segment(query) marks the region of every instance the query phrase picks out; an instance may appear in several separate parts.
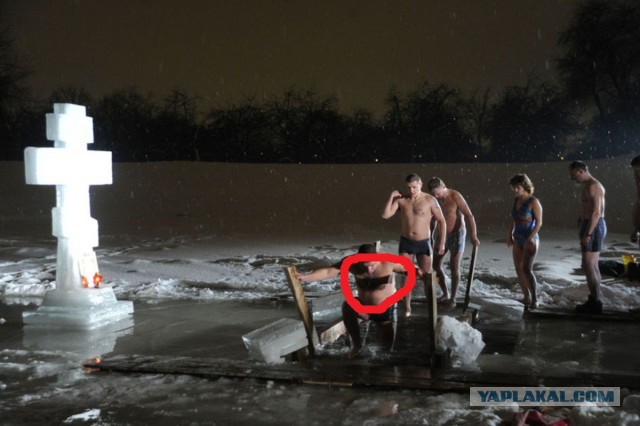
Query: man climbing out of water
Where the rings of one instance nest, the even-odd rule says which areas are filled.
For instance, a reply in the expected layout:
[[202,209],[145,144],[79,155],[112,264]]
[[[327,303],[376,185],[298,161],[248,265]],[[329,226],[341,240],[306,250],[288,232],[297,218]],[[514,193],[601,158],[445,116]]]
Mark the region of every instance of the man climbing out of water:
[[[446,229],[438,227],[434,233],[434,242],[439,243],[443,238],[445,242],[445,252],[443,256],[434,252],[433,266],[438,278],[439,284],[443,294],[442,299],[445,308],[453,308],[456,304],[456,297],[460,276],[460,262],[464,251],[466,232],[465,222],[469,229],[472,244],[477,247],[480,243],[477,234],[475,219],[463,196],[457,191],[446,187],[445,183],[439,177],[433,177],[429,181],[427,186],[430,194],[436,198],[442,210],[446,224]],[[448,252],[450,252],[451,294],[447,288],[443,267],[444,255]]]
[[586,164],[579,161],[575,161],[570,164],[569,169],[571,179],[583,185],[580,200],[579,233],[582,256],[582,267],[585,273],[590,294],[587,301],[583,304],[575,306],[578,313],[602,313],[602,303],[600,299],[600,285],[601,277],[598,263],[600,251],[602,250],[607,231],[606,223],[604,219],[605,211],[605,190],[602,184],[591,175]]
[[[425,281],[425,293],[430,294],[428,288],[432,264],[431,223],[435,219],[438,228],[446,230],[446,223],[441,208],[434,197],[422,191],[423,182],[417,174],[413,173],[406,177],[407,194],[403,195],[399,190],[392,191],[383,209],[382,216],[386,220],[392,217],[399,211],[401,220],[401,233],[399,247],[399,254],[411,259],[415,256],[420,274]],[[411,291],[405,298],[405,316],[411,316]],[[443,239],[438,243],[437,254],[444,255],[445,250],[445,240]]]
[[[403,265],[382,261],[373,261],[369,262],[358,262],[350,266],[349,271],[355,278],[358,294],[356,298],[363,305],[378,305],[396,292],[393,272],[404,272]],[[352,341],[352,347],[349,354],[350,358],[357,356],[362,351],[362,343],[358,319],[375,321],[378,326],[378,332],[381,342],[386,348],[391,349],[395,338],[396,304],[392,305],[384,312],[380,314],[362,314],[357,312],[345,301],[342,306],[342,313],[343,321]],[[341,266],[345,259],[331,266],[317,269],[307,274],[297,274],[297,278],[303,282],[312,282],[325,280],[339,275]],[[359,247],[358,254],[374,254],[376,250],[374,244],[364,244]]]

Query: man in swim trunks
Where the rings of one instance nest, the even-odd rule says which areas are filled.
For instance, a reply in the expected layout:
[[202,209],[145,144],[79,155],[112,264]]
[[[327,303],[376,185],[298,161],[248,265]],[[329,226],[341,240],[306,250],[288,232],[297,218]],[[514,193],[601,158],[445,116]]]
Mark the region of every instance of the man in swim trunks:
[[[477,247],[480,243],[477,234],[475,219],[463,196],[458,191],[447,188],[444,182],[439,177],[434,177],[429,181],[427,186],[430,194],[436,198],[442,210],[447,226],[446,233],[439,227],[434,232],[434,242],[438,243],[445,233],[445,251],[444,256],[434,252],[433,261],[433,266],[438,278],[439,284],[443,294],[442,299],[446,308],[455,308],[457,290],[460,279],[460,261],[464,252],[466,232],[465,222],[469,228],[472,244]],[[451,293],[448,291],[445,279],[445,275],[442,265],[446,252],[450,253]]]
[[600,182],[591,176],[585,163],[578,161],[573,161],[569,167],[571,179],[584,185],[580,197],[579,237],[582,254],[582,267],[585,272],[589,291],[588,300],[583,304],[575,306],[578,313],[602,313],[602,303],[600,299],[600,285],[601,277],[598,264],[599,254],[602,249],[607,230],[604,218],[605,212],[605,190]]
[[[399,254],[411,259],[415,256],[418,266],[419,275],[425,277],[425,292],[429,293],[427,277],[431,272],[432,264],[431,221],[435,220],[439,229],[446,229],[445,219],[437,200],[432,196],[422,191],[423,182],[417,174],[413,173],[406,177],[407,195],[403,194],[397,190],[392,191],[384,207],[382,214],[383,219],[389,219],[399,211],[401,220],[401,234],[399,246]],[[411,291],[405,298],[405,316],[411,316]],[[445,240],[438,243],[437,253],[443,256]]]
[[631,234],[630,240],[635,243],[640,244],[640,156],[636,156],[631,162],[631,166],[633,171],[637,194],[636,200],[634,204],[632,215],[632,219],[634,230]]
[[[372,261],[356,263],[350,266],[349,271],[355,278],[358,291],[357,298],[362,305],[378,305],[396,292],[393,272],[405,272],[402,265],[389,262]],[[395,337],[396,304],[392,305],[384,312],[380,314],[362,314],[357,312],[345,301],[342,306],[342,313],[343,321],[352,341],[352,348],[348,357],[356,357],[362,349],[362,344],[358,319],[369,320],[376,322],[378,326],[378,332],[381,343],[391,350]],[[310,282],[319,281],[339,276],[342,263],[345,259],[341,261],[331,266],[317,269],[307,274],[298,274],[297,278],[303,282]],[[375,246],[371,244],[362,244],[357,253],[376,253]]]

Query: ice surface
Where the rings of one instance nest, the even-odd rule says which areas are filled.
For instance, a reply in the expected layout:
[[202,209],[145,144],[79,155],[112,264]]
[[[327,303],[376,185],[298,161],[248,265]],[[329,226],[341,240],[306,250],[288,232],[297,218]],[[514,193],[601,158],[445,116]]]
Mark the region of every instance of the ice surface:
[[258,360],[270,363],[280,363],[284,361],[282,357],[308,345],[308,341],[304,325],[302,321],[288,318],[283,318],[242,336],[242,340],[252,356]]
[[324,296],[311,300],[312,313],[314,322],[323,322],[330,321],[336,318],[340,318],[342,314],[342,306],[345,300],[344,296],[342,292],[338,292]]
[[466,365],[473,363],[478,357],[485,345],[483,341],[481,332],[473,328],[469,324],[448,316],[441,316],[438,321],[437,338],[437,346],[442,349],[451,349],[453,353],[462,363]]
[[63,423],[65,423],[86,422],[100,419],[101,409],[91,409],[82,413],[73,415],[65,419]]
[[77,330],[91,330],[126,318],[133,313],[133,301],[118,301],[112,289],[107,287],[100,288],[75,290],[68,291],[56,289],[46,293],[43,303],[36,311],[30,311],[23,314],[24,325],[51,328]]
[[[58,328],[31,326],[24,327],[23,346],[31,350],[52,351],[63,351],[73,353],[84,359],[96,358],[113,351],[119,338],[129,334],[133,331],[134,321],[130,314],[117,321],[111,321],[107,324],[94,329],[74,329],[70,327]],[[72,326],[78,322],[74,321]],[[65,314],[70,314],[67,310]]]
[[483,312],[484,311],[501,316],[505,316],[517,319],[522,318],[524,310],[524,305],[516,300],[510,298],[478,296],[471,296],[471,303],[481,306]]

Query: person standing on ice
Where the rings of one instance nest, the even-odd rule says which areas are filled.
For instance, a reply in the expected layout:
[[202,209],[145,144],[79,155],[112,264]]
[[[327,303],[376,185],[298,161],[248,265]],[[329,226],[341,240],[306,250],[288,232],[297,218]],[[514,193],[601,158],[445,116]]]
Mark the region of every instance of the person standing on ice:
[[636,156],[630,163],[633,171],[636,190],[637,194],[632,213],[632,221],[634,229],[630,237],[630,241],[634,243],[640,244],[640,156]]
[[[396,292],[393,272],[404,272],[403,265],[382,261],[373,261],[369,262],[359,262],[350,266],[349,271],[355,278],[358,294],[356,298],[363,305],[378,305]],[[380,314],[362,314],[357,312],[345,301],[342,306],[342,313],[343,321],[352,341],[352,348],[349,354],[350,359],[356,356],[362,351],[362,343],[358,319],[375,321],[378,325],[378,332],[381,343],[391,350],[395,339],[396,303]],[[297,278],[302,282],[311,282],[320,281],[338,276],[344,259],[331,266],[317,269],[307,274],[297,274]],[[374,244],[364,244],[359,247],[358,254],[375,254],[376,250]]]
[[537,282],[532,270],[539,244],[539,238],[538,233],[542,225],[542,206],[538,199],[533,196],[534,186],[527,174],[518,174],[510,179],[510,184],[516,196],[513,205],[508,229],[507,246],[512,249],[513,260],[519,283],[524,296],[521,302],[528,308],[534,309],[538,307],[537,294]]
[[574,161],[569,165],[570,179],[582,184],[583,188],[580,197],[579,236],[582,255],[582,267],[585,272],[589,293],[588,300],[583,304],[575,306],[578,313],[602,313],[602,303],[600,299],[600,287],[601,277],[598,263],[600,251],[602,250],[607,231],[605,219],[605,190],[602,184],[591,175],[586,164],[579,161]]
[[[445,252],[443,256],[434,252],[433,264],[443,296],[444,307],[449,308],[455,307],[457,290],[460,279],[460,262],[464,251],[466,234],[465,222],[469,229],[472,244],[477,247],[480,243],[478,238],[475,219],[463,196],[457,191],[446,187],[445,183],[439,177],[432,177],[427,185],[430,194],[436,198],[443,212],[447,228],[437,228],[434,233],[434,242],[439,243],[440,239],[445,239]],[[443,267],[444,256],[448,251],[450,253],[451,293],[447,289]]]
[[[413,173],[406,177],[407,192],[406,196],[397,190],[392,191],[383,209],[382,216],[386,220],[392,217],[399,211],[401,220],[401,234],[398,252],[402,256],[412,259],[415,255],[420,275],[426,279],[431,272],[432,262],[431,223],[434,218],[439,229],[446,229],[446,221],[437,200],[429,194],[422,192],[423,182],[417,174]],[[411,316],[411,291],[405,297],[405,316]],[[438,243],[437,253],[444,256],[444,239]],[[425,280],[425,293],[430,293]]]

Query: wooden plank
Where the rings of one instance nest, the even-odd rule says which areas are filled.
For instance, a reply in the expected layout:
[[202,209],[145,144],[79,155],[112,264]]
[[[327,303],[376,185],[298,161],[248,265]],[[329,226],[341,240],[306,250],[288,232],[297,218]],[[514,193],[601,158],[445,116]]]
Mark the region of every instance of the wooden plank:
[[621,311],[605,310],[600,314],[586,314],[576,312],[574,307],[540,307],[533,310],[524,310],[524,317],[548,318],[553,319],[579,320],[594,321],[608,321],[631,322],[640,322],[640,313],[629,311]]
[[435,273],[431,272],[423,277],[425,289],[425,293],[427,298],[428,316],[428,333],[430,349],[430,353],[434,353],[436,348],[436,337],[438,315],[437,296],[437,292],[434,277]]
[[117,355],[110,357],[105,357],[98,362],[94,360],[88,360],[83,364],[85,368],[108,372],[158,374],[183,374],[209,378],[229,377],[284,381],[309,384],[319,384],[333,386],[371,386],[387,388],[405,388],[467,391],[469,385],[464,383],[450,383],[433,380],[428,367],[422,366],[372,364],[364,362],[355,363],[342,360],[310,359],[304,362],[277,364],[268,364],[238,360],[177,357]]
[[345,325],[341,318],[333,322],[322,327],[318,327],[317,331],[319,335],[319,340],[322,345],[328,344],[333,342],[343,335],[347,332]]
[[303,321],[305,329],[307,333],[309,353],[312,357],[315,353],[315,334],[316,332],[314,327],[312,318],[307,301],[305,297],[301,282],[298,279],[296,275],[296,270],[295,266],[284,267],[284,271],[293,296],[300,319]]
[[493,372],[484,374],[481,372],[443,371],[434,376],[428,366],[402,363],[390,365],[351,361],[342,359],[310,359],[304,362],[277,364],[267,364],[241,360],[160,356],[115,355],[105,357],[99,360],[93,359],[84,362],[83,366],[88,369],[106,372],[154,374],[182,374],[215,379],[220,377],[243,378],[336,386],[361,386],[398,389],[424,389],[446,391],[468,392],[470,386],[495,386],[499,385],[520,386],[610,386],[638,389],[640,385],[640,375],[596,374],[581,373],[567,377],[556,377],[533,373],[519,375]]
[[472,249],[471,261],[470,262],[466,288],[463,309],[463,314],[467,310],[470,300],[470,293],[472,285],[474,278],[476,262],[478,247],[474,245]]

